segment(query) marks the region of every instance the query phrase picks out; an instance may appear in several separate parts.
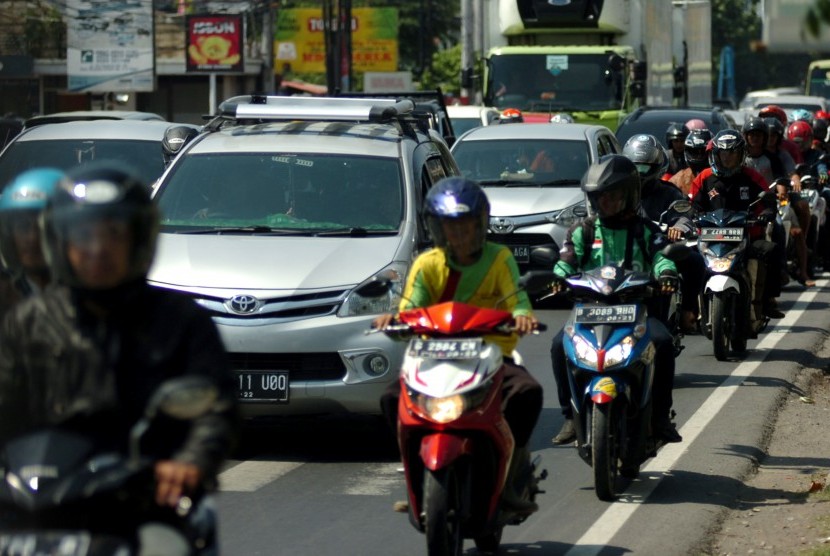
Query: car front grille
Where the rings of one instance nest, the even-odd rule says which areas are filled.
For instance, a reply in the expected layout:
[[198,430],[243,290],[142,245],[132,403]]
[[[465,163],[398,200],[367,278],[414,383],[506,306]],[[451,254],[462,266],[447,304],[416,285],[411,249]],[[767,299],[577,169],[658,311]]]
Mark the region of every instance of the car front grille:
[[236,371],[269,370],[288,370],[291,381],[326,381],[341,380],[345,377],[346,371],[343,361],[337,353],[229,353],[231,368]]

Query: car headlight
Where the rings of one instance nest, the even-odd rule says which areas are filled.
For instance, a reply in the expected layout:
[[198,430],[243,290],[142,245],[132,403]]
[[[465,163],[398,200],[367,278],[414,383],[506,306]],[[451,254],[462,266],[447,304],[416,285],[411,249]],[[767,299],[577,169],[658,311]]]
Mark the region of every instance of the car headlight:
[[555,224],[570,228],[574,224],[580,219],[575,213],[576,208],[585,205],[581,202],[570,206],[560,211],[553,216],[549,217],[550,221]]
[[620,342],[607,351],[605,355],[605,367],[609,368],[625,362],[630,356],[637,341],[631,336],[627,336]]
[[[408,268],[405,263],[393,263],[365,281],[348,294],[337,314],[340,317],[348,317],[388,313],[397,313],[399,306],[404,282]],[[375,279],[388,280],[391,284],[387,291],[377,297],[371,297],[358,293],[361,287],[370,281]]]

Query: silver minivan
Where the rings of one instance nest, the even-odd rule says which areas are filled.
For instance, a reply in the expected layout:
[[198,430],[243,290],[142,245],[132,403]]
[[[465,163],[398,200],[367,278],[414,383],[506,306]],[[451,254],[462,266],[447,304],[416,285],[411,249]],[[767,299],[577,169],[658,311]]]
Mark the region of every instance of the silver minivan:
[[230,355],[245,418],[341,413],[380,414],[379,395],[397,376],[405,345],[380,334],[365,335],[376,315],[396,310],[399,299],[394,293],[367,299],[354,290],[377,275],[402,282],[416,253],[430,243],[420,215],[424,195],[436,180],[459,173],[445,142],[419,119],[410,100],[242,96],[223,102],[218,116],[181,151],[161,179],[154,195],[163,215],[158,252],[148,277],[153,285],[188,294],[211,313]]

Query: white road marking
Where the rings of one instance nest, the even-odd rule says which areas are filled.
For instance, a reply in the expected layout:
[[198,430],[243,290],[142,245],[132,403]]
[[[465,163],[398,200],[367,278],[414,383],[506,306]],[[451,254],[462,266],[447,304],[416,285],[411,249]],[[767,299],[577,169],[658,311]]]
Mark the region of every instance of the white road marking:
[[679,431],[683,437],[683,443],[665,445],[657,455],[641,471],[641,479],[630,484],[626,492],[601,515],[594,524],[575,544],[565,556],[581,556],[596,555],[609,544],[628,519],[658,486],[662,477],[674,467],[683,454],[715,416],[726,404],[744,380],[753,374],[771,351],[782,340],[784,335],[776,333],[779,329],[788,330],[794,325],[821,290],[829,284],[827,279],[817,281],[816,286],[802,293],[791,308],[772,330],[764,333],[764,337],[723,383],[719,385]]
[[396,470],[399,464],[395,463],[387,463],[377,464],[371,463],[363,466],[359,475],[347,478],[345,487],[341,494],[352,495],[388,495],[392,493],[394,489],[399,487],[403,481],[403,476]]
[[303,464],[303,462],[283,462],[250,460],[241,463],[219,474],[219,490],[223,492],[252,492],[290,472]]

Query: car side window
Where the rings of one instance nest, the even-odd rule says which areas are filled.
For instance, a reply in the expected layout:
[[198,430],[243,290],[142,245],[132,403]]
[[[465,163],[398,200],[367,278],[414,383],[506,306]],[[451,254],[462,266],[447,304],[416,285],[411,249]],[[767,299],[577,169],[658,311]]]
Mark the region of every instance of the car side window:
[[614,142],[607,135],[601,135],[600,138],[600,145],[601,147],[599,151],[601,156],[605,154],[617,154],[618,150],[616,147]]
[[612,154],[614,152],[611,150],[609,150],[607,141],[603,137],[599,136],[597,142],[597,151],[599,156],[601,157],[608,154]]

